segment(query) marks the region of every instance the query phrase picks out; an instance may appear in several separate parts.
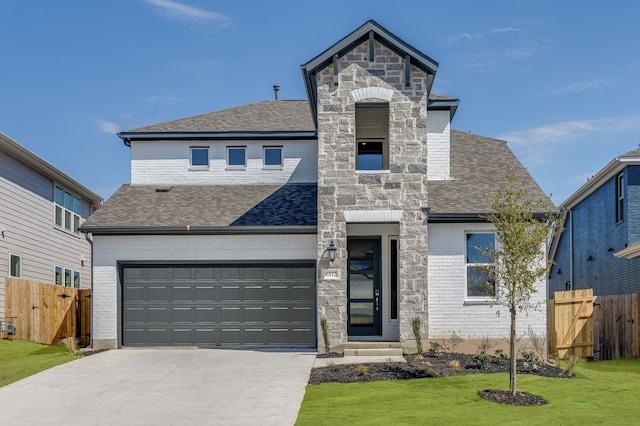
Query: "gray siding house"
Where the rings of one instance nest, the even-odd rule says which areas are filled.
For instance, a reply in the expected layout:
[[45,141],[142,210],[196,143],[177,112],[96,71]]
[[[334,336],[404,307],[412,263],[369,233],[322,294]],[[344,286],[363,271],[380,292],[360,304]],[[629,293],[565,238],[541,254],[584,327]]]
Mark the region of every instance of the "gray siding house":
[[0,319],[5,317],[5,277],[12,277],[79,288],[89,288],[91,284],[91,245],[78,228],[102,202],[102,198],[0,132]]
[[[320,320],[327,320],[332,349],[339,351],[364,342],[391,343],[408,351],[416,349],[410,322],[415,317],[421,318],[423,338],[440,338],[452,330],[471,341],[488,337],[499,341],[509,333],[508,320],[497,316],[484,287],[477,285],[478,249],[495,243],[492,226],[480,217],[489,210],[485,197],[503,184],[499,166],[509,163],[530,193],[550,202],[504,142],[450,129],[459,100],[430,92],[439,64],[371,20],[301,67],[308,99],[264,101],[126,131],[118,135],[131,150],[131,183],[123,186],[81,228],[94,235],[94,347],[178,345],[195,346],[261,345],[323,347]],[[521,320],[520,327],[545,334],[545,312],[533,312]],[[545,299],[546,281],[540,281],[536,298]]]

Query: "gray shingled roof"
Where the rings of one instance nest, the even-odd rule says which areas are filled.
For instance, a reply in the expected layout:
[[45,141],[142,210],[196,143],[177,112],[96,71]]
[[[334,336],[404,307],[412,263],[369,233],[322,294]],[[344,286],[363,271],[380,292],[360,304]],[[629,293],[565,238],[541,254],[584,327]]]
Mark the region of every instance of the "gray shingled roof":
[[[129,130],[122,133],[140,133],[209,132],[213,133],[222,132],[286,132],[301,131],[306,132],[315,131],[308,100],[268,100],[198,115]],[[456,99],[431,93],[430,100],[439,101]]]
[[230,108],[222,110],[134,129],[126,132],[234,132],[305,131],[315,131],[309,107],[308,100],[269,100]]
[[638,148],[633,150],[632,150],[620,156],[620,158],[635,158],[640,157],[640,148]]
[[[125,232],[150,230],[185,231],[188,224],[190,232],[220,230],[243,227],[286,227],[315,226],[317,222],[317,184],[289,184],[284,186],[278,185],[175,185],[170,187],[161,185],[123,185],[113,194],[109,200],[86,221],[82,225],[82,230],[95,233],[112,232],[120,231]],[[170,189],[166,192],[158,192],[159,189]]]
[[510,164],[518,178],[519,184],[526,188],[530,197],[541,200],[546,204],[540,206],[540,212],[554,207],[551,201],[511,151],[505,141],[488,138],[469,133],[451,130],[451,160],[450,173],[454,180],[428,181],[428,195],[430,214],[468,214],[485,213],[489,211],[491,195],[504,185],[504,176],[498,168],[502,165]]

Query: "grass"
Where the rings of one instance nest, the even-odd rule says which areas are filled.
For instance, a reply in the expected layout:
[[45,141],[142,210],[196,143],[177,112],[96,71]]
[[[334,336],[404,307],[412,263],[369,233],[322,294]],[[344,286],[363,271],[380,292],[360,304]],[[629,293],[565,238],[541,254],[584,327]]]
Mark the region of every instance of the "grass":
[[54,366],[68,362],[78,358],[76,356],[71,356],[64,346],[44,345],[26,341],[0,339],[0,387],[4,386]]
[[508,374],[479,374],[429,379],[343,384],[308,385],[297,422],[298,425],[335,424],[375,425],[381,424],[514,425],[577,425],[598,424],[637,425],[640,417],[640,406],[637,402],[640,391],[640,358],[613,361],[581,362],[576,367],[575,379],[546,378],[528,375],[518,375],[518,390],[541,395],[549,402],[547,406],[520,407],[501,405],[484,400],[477,396],[477,391],[489,388],[498,389],[508,389]]

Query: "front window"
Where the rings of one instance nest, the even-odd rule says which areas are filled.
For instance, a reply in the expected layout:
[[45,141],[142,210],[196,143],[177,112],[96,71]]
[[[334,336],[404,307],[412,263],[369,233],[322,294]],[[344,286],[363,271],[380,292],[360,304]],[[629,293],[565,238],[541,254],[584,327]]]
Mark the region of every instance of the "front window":
[[78,271],[74,271],[73,274],[73,287],[79,289],[80,287],[80,272]]
[[10,256],[10,276],[13,277],[19,278],[21,275],[21,260],[20,256],[19,256],[12,254]]
[[191,150],[191,167],[209,167],[209,151],[208,147],[191,147],[190,152]]
[[616,222],[621,222],[624,218],[624,174],[622,173],[616,177]]
[[495,283],[493,279],[486,274],[486,267],[495,268],[491,256],[491,251],[495,249],[495,234],[491,233],[466,233],[466,261],[467,283],[467,297],[480,297],[485,298],[495,296]]
[[268,168],[281,168],[283,164],[282,153],[282,147],[278,146],[279,147],[264,147],[263,154],[263,158],[264,166]]
[[71,287],[72,279],[72,271],[69,269],[65,269],[64,282],[65,287]]
[[356,125],[356,169],[361,171],[382,170],[389,170],[389,107],[387,103],[363,103],[356,105],[355,115]]
[[80,225],[81,203],[80,198],[67,191],[60,187],[55,186],[54,191],[54,209],[55,207],[54,218],[55,224],[60,227],[72,232],[77,233]]
[[62,268],[58,266],[56,266],[55,269],[54,281],[56,285],[63,285],[63,279],[62,272]]
[[246,167],[246,147],[227,147],[227,166],[230,168],[242,168]]

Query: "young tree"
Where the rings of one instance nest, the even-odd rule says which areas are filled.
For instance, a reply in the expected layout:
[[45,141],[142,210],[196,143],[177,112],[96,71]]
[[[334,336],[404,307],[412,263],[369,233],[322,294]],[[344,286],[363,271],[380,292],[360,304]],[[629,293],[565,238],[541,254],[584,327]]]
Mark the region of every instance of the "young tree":
[[537,292],[536,284],[540,279],[545,279],[553,262],[546,261],[546,243],[554,227],[556,218],[549,210],[552,205],[548,199],[537,200],[530,197],[527,190],[518,185],[518,180],[512,168],[508,166],[505,170],[505,183],[491,198],[491,212],[484,217],[495,226],[496,246],[487,250],[486,255],[493,261],[493,265],[483,267],[483,273],[488,279],[494,304],[506,307],[510,314],[510,394],[515,397],[517,389],[516,360],[516,319],[518,313],[540,308],[540,302],[532,301],[532,295]]

